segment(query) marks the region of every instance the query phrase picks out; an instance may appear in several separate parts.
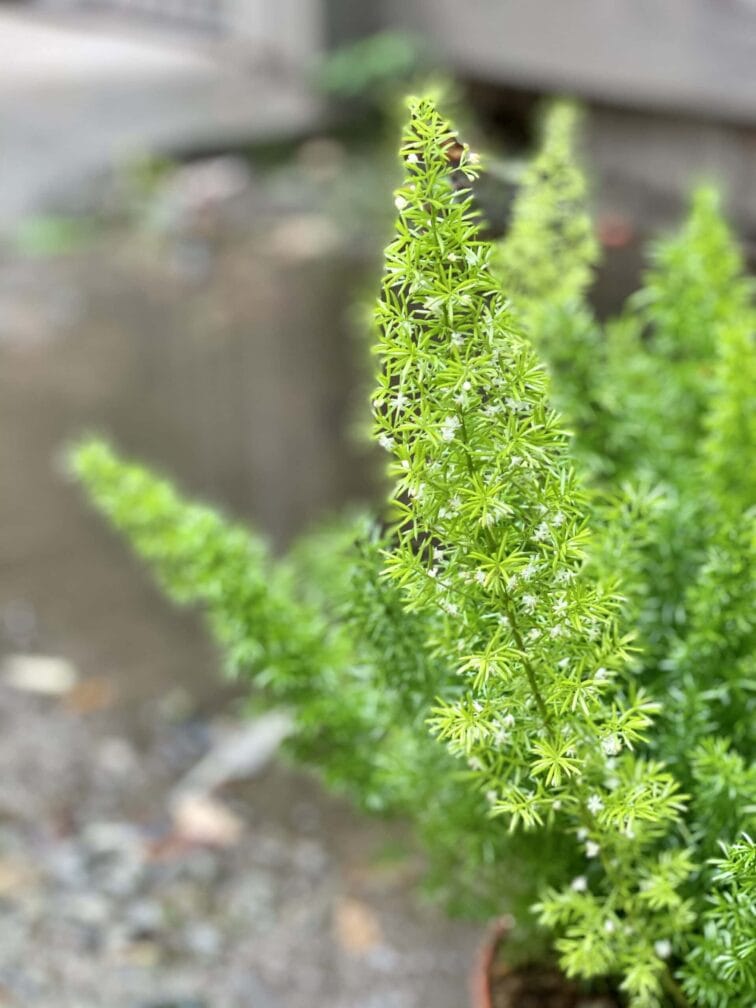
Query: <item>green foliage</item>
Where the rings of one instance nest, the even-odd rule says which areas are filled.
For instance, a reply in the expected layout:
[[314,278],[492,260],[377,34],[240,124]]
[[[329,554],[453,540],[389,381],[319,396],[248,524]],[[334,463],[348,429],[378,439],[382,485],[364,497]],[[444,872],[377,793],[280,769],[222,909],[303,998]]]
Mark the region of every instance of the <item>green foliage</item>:
[[[428,885],[457,910],[479,916],[495,914],[504,903],[524,914],[535,896],[536,878],[508,877],[500,868],[516,859],[526,843],[505,834],[490,820],[488,803],[478,789],[469,787],[469,768],[449,756],[427,733],[423,721],[447,674],[428,644],[436,621],[433,614],[405,614],[399,589],[380,576],[386,538],[363,516],[345,520],[302,537],[285,558],[273,559],[263,540],[205,506],[183,500],[167,481],[115,455],[108,446],[96,439],[82,442],[71,453],[71,466],[100,512],[127,538],[169,596],[178,603],[201,606],[230,674],[249,678],[272,702],[288,704],[296,717],[296,731],[288,746],[293,756],[319,771],[326,782],[366,809],[409,816],[429,853]],[[551,853],[549,877],[558,878],[569,858],[557,836],[544,842]]]
[[643,289],[603,331],[585,300],[598,253],[587,212],[586,187],[573,155],[574,110],[560,105],[547,121],[543,148],[525,178],[510,234],[499,249],[480,239],[469,192],[459,185],[477,174],[477,158],[465,147],[453,178],[446,151],[456,134],[429,99],[413,100],[400,151],[405,178],[397,193],[395,236],[386,249],[381,297],[376,306],[378,369],[372,403],[375,438],[388,453],[392,489],[385,528],[356,517],[306,536],[284,558],[272,559],[261,540],[204,507],[183,501],[167,483],[91,441],[76,449],[72,464],[98,507],[126,535],[174,599],[202,605],[229,665],[297,714],[293,752],[369,809],[401,813],[411,819],[429,854],[429,881],[455,908],[481,913],[512,911],[525,922],[529,903],[569,976],[612,979],[631,1007],[750,1008],[756,1001],[756,881],[753,843],[756,785],[754,760],[756,488],[751,460],[756,431],[753,291],[710,189],[699,190],[682,233],[655,243]]
[[598,259],[598,246],[589,214],[587,182],[576,164],[575,135],[579,119],[576,107],[566,103],[556,103],[545,117],[542,146],[525,172],[513,205],[510,229],[494,253],[494,267],[507,297],[516,305],[519,321],[547,364],[552,377],[554,403],[576,434],[584,465],[594,467],[599,464],[602,424],[596,420],[600,407],[595,395],[603,352],[602,333],[584,296],[591,284]]
[[[223,651],[229,673],[250,672],[280,700],[292,704],[299,714],[306,745],[329,754],[337,767],[339,740],[345,734],[349,741],[362,732],[370,732],[362,705],[356,702],[361,685],[358,676],[349,684],[355,695],[351,705],[333,703],[333,680],[343,668],[348,645],[336,624],[330,624],[300,589],[296,569],[290,564],[273,564],[264,542],[241,527],[227,522],[208,507],[183,501],[169,483],[116,457],[106,445],[92,440],[79,446],[72,455],[73,470],[86,484],[93,501],[119,531],[125,534],[171,598],[180,603],[202,605],[212,632]],[[330,706],[329,716],[318,723],[317,710],[307,701]],[[354,766],[355,778],[361,781],[365,770]],[[335,565],[333,573],[343,575]]]
[[13,236],[14,251],[19,255],[40,258],[65,254],[91,245],[99,235],[98,222],[90,217],[53,214],[26,216],[18,225]]
[[[752,463],[756,426],[756,348],[752,282],[743,276],[741,257],[719,212],[716,192],[702,187],[694,195],[688,220],[680,233],[656,242],[651,251],[652,264],[641,290],[598,339],[589,309],[580,302],[563,314],[559,329],[549,327],[554,314],[548,282],[540,291],[542,306],[530,333],[560,384],[555,395],[576,435],[575,456],[591,479],[593,514],[599,548],[590,560],[591,569],[620,575],[626,596],[625,615],[635,625],[640,654],[634,657],[634,675],[667,701],[650,743],[669,762],[692,800],[687,825],[699,865],[712,856],[718,841],[735,839],[742,830],[753,830],[755,770],[753,729],[756,638],[754,572],[756,485]],[[753,981],[735,968],[716,986],[717,994],[701,1004],[750,1004],[754,999]],[[552,191],[520,199],[553,206],[564,168],[557,160],[548,171],[530,177],[525,186]],[[687,884],[697,906],[718,880],[704,867]],[[753,889],[736,897],[752,933],[756,928]],[[552,248],[562,230],[557,216],[546,217],[552,233],[541,247]],[[550,263],[539,266],[534,238],[528,268],[549,277]],[[714,960],[696,952],[700,986]],[[566,351],[551,335],[565,333]],[[584,335],[573,348],[575,331],[582,326]],[[577,242],[574,253],[578,262],[585,256]],[[701,992],[688,980],[685,990]],[[714,927],[707,912],[707,935]]]
[[756,873],[756,846],[748,835],[744,835],[741,841],[723,847],[724,857],[715,861],[716,869],[714,881],[717,887],[708,899],[709,905],[703,916],[703,933],[695,937],[683,971],[683,988],[693,1003],[708,1008],[751,1008],[756,994]]
[[686,596],[686,631],[679,635],[658,677],[659,683],[669,690],[674,699],[666,716],[670,727],[665,737],[666,756],[677,759],[682,774],[691,746],[716,732],[732,739],[750,760],[756,755],[753,726],[756,709],[756,624],[754,620],[754,601],[756,597],[756,509],[737,518],[737,524],[722,526],[711,545]]
[[316,73],[316,82],[325,93],[337,98],[366,101],[372,104],[379,104],[409,82],[427,62],[420,40],[405,32],[395,31],[382,31],[343,46],[329,53]]
[[[527,339],[520,332],[491,269],[491,247],[476,239],[470,198],[452,191],[444,150],[452,135],[430,102],[415,103],[401,149],[408,175],[396,198],[400,212],[394,241],[387,247],[382,298],[377,308],[381,370],[373,399],[377,437],[393,454],[395,541],[386,561],[387,572],[404,590],[410,611],[440,611],[447,616],[435,639],[436,650],[461,679],[457,696],[438,701],[430,725],[453,753],[468,758],[497,816],[504,816],[509,830],[531,830],[550,821],[585,844],[587,871],[601,863],[603,871],[579,877],[540,904],[543,923],[566,927],[557,944],[566,971],[585,976],[625,972],[623,982],[635,1005],[653,1004],[663,967],[653,943],[690,925],[690,910],[679,890],[693,867],[687,858],[652,854],[657,842],[673,830],[684,804],[676,783],[661,765],[636,758],[631,749],[644,738],[655,708],[627,673],[627,642],[617,622],[619,603],[612,586],[582,576],[588,540],[586,499],[571,466],[567,438],[548,402],[548,381]],[[598,947],[593,908],[608,899],[623,924],[616,932],[602,931]],[[664,900],[648,900],[644,880],[668,892]],[[459,168],[474,173],[464,154]]]
[[615,348],[610,346],[609,361],[611,376],[606,394],[610,396],[618,419],[613,437],[612,453],[619,471],[632,472],[641,468],[679,488],[692,478],[691,460],[696,457],[711,393],[713,365],[722,328],[743,327],[749,314],[752,285],[742,274],[741,256],[719,212],[717,192],[705,186],[694,193],[688,220],[678,234],[658,240],[651,248],[651,267],[645,276],[643,288],[630,300],[623,322],[625,329]]
[[587,186],[584,176],[576,165],[574,137],[578,118],[577,108],[565,102],[553,106],[546,118],[541,148],[524,173],[522,184],[514,203],[509,231],[497,252],[497,268],[506,292],[525,312],[540,311],[545,304],[566,304],[580,298],[592,282],[594,267],[598,259],[598,246],[587,206]]
[[742,313],[720,329],[713,372],[712,391],[704,419],[705,435],[702,450],[702,464],[714,507],[733,518],[751,508],[756,500],[756,467],[743,461],[756,458],[756,353],[754,349],[756,326],[753,311]]

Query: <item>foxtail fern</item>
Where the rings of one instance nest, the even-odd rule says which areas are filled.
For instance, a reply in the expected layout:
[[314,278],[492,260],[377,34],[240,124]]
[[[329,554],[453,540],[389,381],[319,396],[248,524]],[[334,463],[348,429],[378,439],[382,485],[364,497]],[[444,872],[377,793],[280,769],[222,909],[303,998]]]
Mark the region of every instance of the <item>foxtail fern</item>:
[[573,110],[562,106],[550,118],[542,151],[526,176],[508,239],[497,249],[481,239],[470,195],[459,182],[477,176],[477,160],[428,98],[412,99],[401,147],[404,181],[395,195],[396,231],[386,250],[381,296],[375,308],[378,368],[372,402],[374,436],[388,454],[393,493],[380,523],[349,519],[299,541],[285,558],[271,557],[262,540],[205,507],[184,501],[168,483],[93,441],[77,447],[71,464],[99,509],[125,534],[175,600],[202,605],[229,666],[296,713],[294,751],[368,808],[400,812],[412,819],[430,854],[432,880],[459,906],[485,913],[503,909],[541,923],[569,976],[612,981],[632,1008],[751,1008],[756,1001],[756,877],[754,873],[754,510],[754,358],[752,289],[710,190],[699,192],[683,234],[656,244],[643,292],[630,301],[620,321],[602,331],[585,300],[598,253],[587,212],[585,184],[572,154]]

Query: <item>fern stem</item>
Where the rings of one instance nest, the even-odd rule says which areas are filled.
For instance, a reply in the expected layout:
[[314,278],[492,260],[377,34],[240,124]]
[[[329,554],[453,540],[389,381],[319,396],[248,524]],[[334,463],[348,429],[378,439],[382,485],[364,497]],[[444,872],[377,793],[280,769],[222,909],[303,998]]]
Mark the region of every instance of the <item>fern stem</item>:
[[661,975],[661,983],[665,991],[669,996],[677,1008],[691,1008],[690,1003],[677,983],[667,967]]
[[[527,652],[524,641],[520,633],[509,597],[505,595],[505,603],[506,615],[509,620],[513,636],[521,654],[521,658],[531,692],[535,700],[547,731],[551,734],[552,730],[549,712],[538,686],[535,671],[527,656]],[[460,421],[461,439],[463,445],[467,469],[472,480],[475,476],[474,466],[470,454],[464,416],[462,412],[458,410],[457,415]],[[485,536],[491,555],[497,551],[490,531],[486,530]]]

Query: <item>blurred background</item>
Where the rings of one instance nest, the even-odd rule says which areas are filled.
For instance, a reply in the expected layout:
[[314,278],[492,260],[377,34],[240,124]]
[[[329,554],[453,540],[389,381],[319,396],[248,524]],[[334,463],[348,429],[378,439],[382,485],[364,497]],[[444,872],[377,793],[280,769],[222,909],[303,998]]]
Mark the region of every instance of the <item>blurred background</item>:
[[[373,457],[350,433],[360,411],[366,340],[360,307],[375,289],[381,250],[391,227],[398,98],[427,73],[452,81],[467,137],[492,155],[478,195],[493,229],[503,234],[520,164],[532,148],[544,98],[574,95],[586,109],[584,144],[605,260],[593,294],[600,313],[610,312],[636,287],[643,242],[678,220],[688,188],[702,178],[717,180],[752,265],[756,251],[756,4],[751,0],[372,0],[8,0],[0,3],[0,743],[0,1004],[34,1008],[404,1008],[461,1006],[479,928],[447,919],[411,889],[420,868],[401,824],[365,821],[273,757],[287,727],[279,719],[242,717],[242,693],[220,678],[217,657],[196,619],[172,609],[66,479],[60,457],[65,444],[84,431],[104,431],[119,448],[165,470],[184,488],[263,529],[280,548],[307,525],[345,503],[375,499],[380,492]],[[176,817],[174,797],[189,773],[210,783],[204,800]]]

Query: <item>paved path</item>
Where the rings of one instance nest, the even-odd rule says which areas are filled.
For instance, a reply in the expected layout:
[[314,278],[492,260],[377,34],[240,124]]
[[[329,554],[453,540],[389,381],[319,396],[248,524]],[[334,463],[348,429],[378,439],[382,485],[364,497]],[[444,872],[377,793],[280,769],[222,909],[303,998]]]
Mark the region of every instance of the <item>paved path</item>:
[[132,154],[153,149],[169,150],[283,135],[303,129],[317,116],[316,102],[307,93],[303,83],[253,69],[252,54],[217,43],[201,43],[184,36],[134,34],[111,20],[65,23],[21,12],[0,10],[0,233],[12,228],[24,214],[44,209],[55,197],[97,171]]

